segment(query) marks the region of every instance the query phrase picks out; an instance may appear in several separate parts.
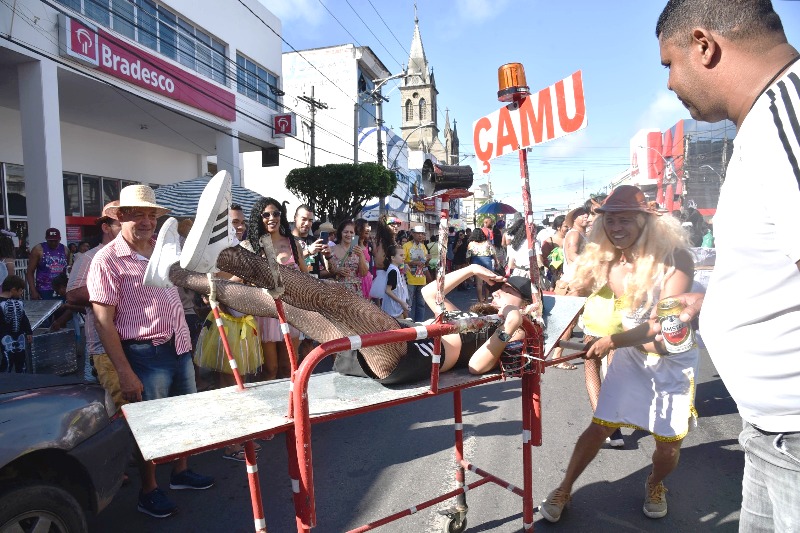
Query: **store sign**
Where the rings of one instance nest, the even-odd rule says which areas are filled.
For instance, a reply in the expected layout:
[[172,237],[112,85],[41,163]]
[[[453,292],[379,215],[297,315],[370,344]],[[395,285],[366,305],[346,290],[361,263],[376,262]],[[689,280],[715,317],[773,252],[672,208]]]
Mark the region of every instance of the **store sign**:
[[273,137],[296,136],[296,117],[295,113],[284,113],[280,114],[276,114],[272,116],[273,133]]
[[521,100],[503,107],[491,114],[478,119],[473,125],[473,142],[476,155],[483,164],[483,174],[490,171],[489,160],[512,152],[562,137],[585,128],[588,124],[586,114],[581,71],[577,71],[572,75]]
[[102,28],[59,13],[59,22],[60,54],[104,73],[229,121],[236,120],[235,95],[231,92],[188,72],[137,47],[132,44],[114,36]]

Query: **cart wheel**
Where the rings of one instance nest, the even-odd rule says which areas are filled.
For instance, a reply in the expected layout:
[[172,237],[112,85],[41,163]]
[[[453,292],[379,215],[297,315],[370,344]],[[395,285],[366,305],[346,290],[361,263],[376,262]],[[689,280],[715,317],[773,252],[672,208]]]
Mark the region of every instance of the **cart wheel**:
[[446,518],[442,530],[443,533],[461,533],[465,531],[467,526],[467,519],[466,514],[457,513],[456,515]]

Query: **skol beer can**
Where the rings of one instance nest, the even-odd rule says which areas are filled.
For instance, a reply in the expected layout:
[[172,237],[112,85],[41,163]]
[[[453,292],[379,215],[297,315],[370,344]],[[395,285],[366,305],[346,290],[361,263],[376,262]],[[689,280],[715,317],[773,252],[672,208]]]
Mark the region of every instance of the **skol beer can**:
[[657,305],[657,315],[662,327],[662,333],[666,349],[669,353],[674,354],[682,353],[692,349],[696,345],[693,330],[691,324],[682,322],[679,317],[683,309],[682,303],[677,298],[666,298],[659,301]]

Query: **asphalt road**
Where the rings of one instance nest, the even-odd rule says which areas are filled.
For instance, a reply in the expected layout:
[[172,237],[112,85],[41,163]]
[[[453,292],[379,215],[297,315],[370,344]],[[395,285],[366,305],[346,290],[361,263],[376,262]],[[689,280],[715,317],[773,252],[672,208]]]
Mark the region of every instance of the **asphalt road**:
[[[738,531],[743,456],[736,441],[741,423],[734,404],[704,350],[697,385],[696,405],[700,415],[699,427],[685,438],[679,466],[667,480],[669,513],[663,520],[650,520],[640,511],[654,443],[646,432],[625,430],[626,449],[604,448],[575,485],[572,504],[558,524],[550,524],[536,514],[536,531]],[[317,532],[342,532],[437,496],[453,488],[452,399],[447,395],[313,426],[313,446],[317,503]],[[253,521],[244,463],[223,460],[218,450],[190,459],[194,470],[215,476],[217,485],[206,491],[169,491],[168,486],[169,466],[158,467],[161,486],[181,509],[174,517],[159,520],[136,512],[137,469],[129,468],[132,483],[122,488],[110,506],[91,524],[94,532],[252,532]],[[520,380],[509,380],[464,390],[465,453],[470,462],[522,487],[520,410]],[[533,450],[534,500],[540,502],[560,481],[576,439],[592,419],[580,364],[576,371],[549,368],[542,379],[544,445]],[[295,530],[291,486],[286,470],[286,443],[282,435],[263,443],[259,464],[268,531],[281,533]],[[522,531],[522,499],[490,483],[468,493],[468,532],[513,532]],[[442,518],[431,508],[378,530],[406,533],[441,532]],[[454,293],[454,302],[464,304],[473,293]]]

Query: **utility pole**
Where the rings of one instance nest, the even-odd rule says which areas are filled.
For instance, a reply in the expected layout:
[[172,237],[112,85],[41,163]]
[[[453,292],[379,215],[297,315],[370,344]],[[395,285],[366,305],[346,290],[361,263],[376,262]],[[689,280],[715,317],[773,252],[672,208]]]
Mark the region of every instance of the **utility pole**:
[[305,102],[309,105],[311,114],[310,133],[310,166],[315,167],[315,115],[317,109],[328,109],[328,105],[314,98],[314,86],[311,87],[311,96],[309,97],[304,95],[297,98]]
[[358,165],[358,157],[359,143],[358,139],[359,135],[359,109],[360,105],[357,101],[354,105],[354,127],[353,142],[354,146],[353,163]]

